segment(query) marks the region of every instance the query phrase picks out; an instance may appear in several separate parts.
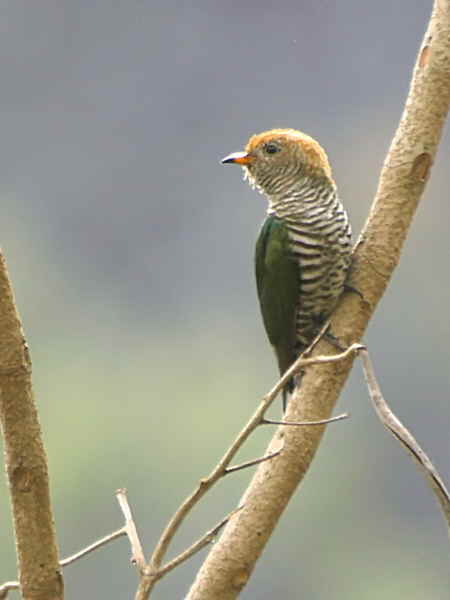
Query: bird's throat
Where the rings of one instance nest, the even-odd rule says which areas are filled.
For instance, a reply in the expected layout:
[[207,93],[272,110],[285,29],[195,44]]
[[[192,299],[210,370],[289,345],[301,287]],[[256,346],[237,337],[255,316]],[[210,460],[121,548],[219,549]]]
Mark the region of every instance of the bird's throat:
[[264,191],[269,203],[267,211],[268,215],[275,215],[282,218],[283,217],[294,215],[300,217],[330,206],[336,198],[337,194],[335,184],[326,178],[318,178],[304,177],[291,182],[282,190],[276,193],[270,194]]

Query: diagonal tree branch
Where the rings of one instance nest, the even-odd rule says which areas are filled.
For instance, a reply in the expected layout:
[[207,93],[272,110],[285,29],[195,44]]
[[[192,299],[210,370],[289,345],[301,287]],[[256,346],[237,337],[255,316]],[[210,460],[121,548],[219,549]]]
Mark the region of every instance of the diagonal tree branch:
[[[284,445],[279,444],[277,448],[273,448],[263,458],[230,468],[231,461],[248,438],[257,427],[265,423],[264,416],[266,412],[279,393],[292,376],[305,367],[310,367],[315,364],[336,363],[357,352],[361,346],[357,344],[353,344],[340,354],[307,358],[299,357],[261,401],[258,407],[247,423],[237,436],[218,463],[207,477],[202,479],[190,495],[185,499],[171,518],[161,535],[151,556],[148,564],[142,572],[134,600],[146,600],[160,577],[161,563],[173,538],[184,520],[192,509],[215,483],[230,472],[278,457]],[[339,420],[343,417],[339,416],[325,420],[329,422]],[[296,425],[309,427],[308,423],[294,423]],[[317,426],[316,421],[310,425]],[[229,518],[231,519],[235,513],[233,512]],[[291,425],[287,423],[282,426]]]
[[63,600],[63,582],[58,560],[58,552],[50,498],[47,462],[31,384],[31,363],[20,320],[16,307],[4,257],[0,251],[0,420],[4,440],[6,469],[12,505],[21,594],[25,600]]
[[[144,554],[125,489],[117,489],[116,496],[126,523],[119,529],[101,538],[74,554],[60,561],[59,566],[65,567],[119,538],[124,536],[128,537],[132,553],[131,562],[136,565],[139,573],[140,581],[136,596],[136,600],[145,600],[158,580],[213,541],[218,533],[226,524],[243,506],[238,507],[225,517],[215,526],[204,534],[189,547],[164,565],[155,568],[155,555],[159,566],[169,545],[179,526],[190,510],[219,478],[234,472],[277,457],[282,451],[282,446],[271,454],[231,467],[227,466],[250,434],[260,425],[272,423],[262,417],[290,377],[303,368],[316,364],[339,361],[364,347],[354,343],[342,353],[324,357],[320,356],[305,359],[300,357],[290,369],[263,399],[254,414],[208,478],[202,480],[199,486],[182,504],[173,516],[158,542],[148,565],[145,560]],[[318,422],[273,422],[277,424],[301,426],[316,425],[338,421],[349,416],[345,414]],[[7,598],[9,591],[20,589],[19,581],[9,581],[0,586],[0,599]]]
[[[351,285],[361,292],[362,297],[352,293],[345,294],[331,319],[332,331],[345,346],[360,340],[400,258],[401,250],[432,165],[450,104],[450,0],[435,0],[428,29],[420,49],[404,111],[383,167],[376,196],[366,224],[355,249],[353,274]],[[236,598],[247,582],[261,553],[289,500],[308,469],[320,442],[325,427],[280,427],[265,453],[270,454],[284,441],[283,452],[274,461],[262,462],[241,501],[244,507],[226,526],[220,539],[212,548],[186,598],[190,600],[230,600]],[[353,357],[340,362],[313,366],[305,372],[295,398],[290,402],[285,419],[291,421],[315,421],[329,417],[352,366]],[[321,340],[316,349],[322,354],[330,353],[329,345]]]

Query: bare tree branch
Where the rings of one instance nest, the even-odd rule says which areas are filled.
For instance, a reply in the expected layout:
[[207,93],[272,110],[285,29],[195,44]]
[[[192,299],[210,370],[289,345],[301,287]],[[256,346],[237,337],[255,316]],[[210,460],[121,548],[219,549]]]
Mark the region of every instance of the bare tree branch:
[[278,449],[278,450],[264,456],[258,458],[243,462],[243,463],[226,468],[225,473],[227,475],[256,465],[268,460],[272,459],[279,455],[282,451],[282,447]]
[[[120,529],[94,542],[90,545],[76,553],[60,561],[60,566],[65,567],[73,563],[86,556],[92,552],[106,545],[120,537],[127,536],[127,530],[125,526]],[[19,582],[15,581],[7,582],[0,586],[0,600],[6,598],[10,590],[17,589],[20,587]]]
[[[351,285],[363,295],[345,293],[331,320],[333,334],[345,347],[360,340],[399,260],[404,241],[430,172],[450,104],[450,0],[436,0],[428,29],[419,53],[403,115],[385,161],[374,203],[367,222],[355,248]],[[262,463],[258,468],[242,500],[244,507],[226,526],[221,537],[212,548],[187,596],[187,600],[233,600],[246,584],[259,557],[285,507],[308,469],[320,442],[325,426],[296,428],[281,426],[275,435],[266,453],[270,454],[284,441],[283,452],[275,460]],[[337,363],[314,365],[303,374],[300,388],[289,404],[284,418],[288,421],[315,421],[329,418],[352,365],[353,357],[349,357]],[[329,355],[329,345],[322,339],[314,350]]]
[[139,572],[143,571],[146,565],[144,554],[129,504],[127,497],[127,493],[125,489],[118,489],[116,492],[116,497],[125,519],[125,530],[130,542],[132,553],[131,562],[138,567]]
[[41,431],[33,395],[31,379],[31,363],[3,254],[0,253],[0,418],[5,450],[5,461],[12,506],[21,593],[26,600],[63,600],[63,581],[59,564],[56,536],[50,501],[47,461],[42,439]]
[[230,513],[215,526],[207,532],[198,540],[183,552],[160,568],[159,573],[159,577],[161,577],[197,553],[207,545],[213,542],[220,531],[226,524],[242,507],[239,507]]
[[[264,423],[264,415],[279,393],[292,376],[304,368],[319,364],[335,363],[346,358],[359,350],[361,344],[353,344],[346,350],[339,354],[309,358],[300,357],[282,377],[262,400],[255,412],[208,477],[201,480],[196,488],[179,507],[164,530],[150,558],[149,564],[140,580],[134,600],[147,600],[156,582],[160,578],[161,562],[169,545],[181,524],[187,515],[204,495],[217,481],[228,473],[277,457],[281,449],[279,444],[263,457],[236,467],[229,467],[231,461],[254,430]],[[325,420],[326,422],[340,420],[334,418]],[[305,421],[302,425],[308,425]],[[313,421],[312,425],[317,425]]]
[[[353,345],[344,352],[338,355],[324,356],[308,359],[299,358],[264,398],[255,412],[246,425],[241,431],[209,476],[201,480],[197,488],[182,504],[169,523],[162,535],[151,557],[150,563],[156,572],[171,540],[187,514],[200,499],[225,473],[231,461],[254,430],[262,423],[262,419],[265,413],[278,394],[293,375],[303,368],[318,364],[338,361],[357,351],[361,345]],[[274,452],[279,452],[277,448]]]
[[[103,537],[76,553],[60,561],[60,566],[65,567],[75,562],[100,548],[121,537],[127,536],[127,530],[125,526]],[[19,589],[19,582],[15,581],[7,582],[0,586],[0,600],[6,598],[10,590]]]
[[116,492],[116,497],[123,514],[125,521],[125,525],[119,529],[94,542],[85,548],[70,556],[60,561],[60,566],[64,567],[82,558],[92,552],[123,536],[127,536],[129,540],[132,551],[132,555],[131,562],[137,566],[140,572],[145,568],[145,559],[128,500],[126,489],[118,489]]
[[372,363],[367,349],[363,349],[360,353],[370,397],[374,405],[375,410],[382,423],[404,447],[412,457],[418,466],[420,471],[424,474],[430,487],[438,499],[447,522],[450,535],[450,496],[442,479],[429,458],[406,427],[400,421],[392,411],[386,402],[383,396],[375,375]]
[[[126,490],[120,488],[116,493],[117,498],[125,520],[125,525],[121,528],[101,538],[74,554],[60,561],[60,567],[65,567],[75,562],[100,548],[121,537],[128,536],[132,550],[132,562],[136,564],[141,572],[145,566],[145,561],[143,553],[126,494]],[[7,597],[9,591],[15,589],[19,589],[19,582],[7,582],[0,586],[0,600]]]
[[102,547],[119,538],[127,535],[127,530],[125,526],[105,536],[94,542],[88,546],[74,554],[60,561],[60,566],[65,567],[73,563],[86,556],[92,552]]
[[[59,566],[64,567],[84,557],[120,537],[127,536],[129,540],[132,552],[131,562],[137,565],[140,574],[141,582],[136,598],[147,598],[155,583],[168,572],[192,556],[211,542],[220,530],[241,507],[233,511],[218,524],[176,557],[158,569],[154,570],[151,564],[147,565],[125,489],[118,489],[115,494],[125,519],[125,525],[121,528],[94,542],[78,552],[60,561]],[[339,355],[309,359],[299,358],[288,373],[280,380],[263,400],[251,420],[252,426],[250,433],[259,425],[269,423],[263,416],[268,408],[291,375],[301,369],[315,364],[327,362],[335,362],[358,350],[360,346],[356,344]],[[233,444],[233,454],[228,450],[226,454],[226,460],[222,459],[219,472],[216,479],[209,481],[205,479],[200,482],[200,487],[210,485],[207,489],[202,490],[204,494],[220,477],[274,458],[280,454],[282,447],[268,455],[231,467],[227,466],[247,438],[240,434],[237,439],[241,440],[238,445]],[[20,587],[18,582],[7,582],[0,587],[0,600],[7,597],[9,591]],[[174,516],[177,528],[181,523],[180,518],[184,518],[182,505]],[[165,541],[166,549],[176,530],[166,528],[161,539],[169,532],[171,538]],[[323,421],[320,424],[341,420],[348,415],[343,414]],[[284,425],[318,425],[318,422],[304,423],[279,422]],[[202,497],[197,495],[193,504],[188,506],[188,511]]]

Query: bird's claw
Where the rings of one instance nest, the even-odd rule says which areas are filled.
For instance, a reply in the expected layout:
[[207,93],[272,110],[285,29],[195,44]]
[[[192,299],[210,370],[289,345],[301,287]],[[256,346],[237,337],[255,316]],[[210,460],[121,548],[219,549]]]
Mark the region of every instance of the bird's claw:
[[344,283],[344,292],[348,292],[357,294],[361,299],[362,300],[364,301],[364,297],[361,291],[356,288],[350,284]]

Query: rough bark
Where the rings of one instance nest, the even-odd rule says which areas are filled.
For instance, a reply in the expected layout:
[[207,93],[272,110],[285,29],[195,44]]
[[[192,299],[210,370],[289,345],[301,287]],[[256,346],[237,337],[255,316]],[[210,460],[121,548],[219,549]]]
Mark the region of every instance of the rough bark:
[[5,461],[13,514],[21,593],[24,600],[63,600],[63,583],[59,566],[55,532],[50,502],[47,462],[31,384],[31,364],[3,255],[0,252],[0,417],[4,443]]
[[[332,318],[332,331],[346,345],[360,340],[400,258],[401,250],[432,165],[450,103],[450,0],[436,0],[428,29],[419,53],[403,115],[382,169],[378,190],[366,224],[355,249],[355,264],[351,282],[363,295],[363,299],[353,293],[346,293]],[[187,596],[187,600],[230,600],[237,597],[245,585],[279,518],[309,467],[323,435],[324,427],[285,427],[278,430],[269,447],[268,453],[279,447],[280,438],[284,436],[284,451],[279,457],[260,465],[241,502],[245,506],[229,522],[220,539],[212,548]],[[351,357],[345,361],[315,366],[307,369],[295,398],[289,405],[286,420],[301,421],[325,419],[330,416],[352,365]],[[336,352],[325,342],[321,342],[314,353],[326,354]]]

